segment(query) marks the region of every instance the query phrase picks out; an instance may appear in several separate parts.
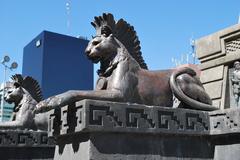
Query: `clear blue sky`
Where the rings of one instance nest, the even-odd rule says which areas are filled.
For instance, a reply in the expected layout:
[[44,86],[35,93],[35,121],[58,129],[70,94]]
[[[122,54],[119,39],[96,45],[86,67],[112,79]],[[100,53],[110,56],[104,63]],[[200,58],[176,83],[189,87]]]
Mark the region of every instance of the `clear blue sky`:
[[[6,52],[11,58],[19,63],[19,67],[16,71],[11,73],[21,73],[22,63],[23,47],[42,31],[47,30],[64,34],[70,33],[70,35],[75,36],[81,35],[89,38],[95,34],[95,30],[90,24],[94,16],[100,15],[104,12],[108,12],[113,13],[116,19],[123,18],[135,27],[141,42],[142,50],[144,58],[150,69],[155,70],[169,68],[173,66],[171,59],[172,57],[179,58],[181,54],[190,52],[189,40],[192,35],[196,39],[237,23],[240,10],[240,0],[203,0],[199,1],[187,0],[150,0],[146,1],[134,0],[73,0],[0,0],[0,59]],[[70,1],[70,17],[71,25],[68,32],[67,24],[66,3]],[[3,67],[0,65],[0,82],[3,82]]]

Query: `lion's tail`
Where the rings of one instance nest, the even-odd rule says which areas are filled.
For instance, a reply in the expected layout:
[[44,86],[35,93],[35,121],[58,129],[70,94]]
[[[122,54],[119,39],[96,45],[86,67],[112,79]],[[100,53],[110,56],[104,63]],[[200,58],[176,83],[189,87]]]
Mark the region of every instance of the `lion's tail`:
[[180,69],[173,72],[170,78],[170,86],[173,93],[176,97],[177,98],[184,103],[188,105],[192,108],[191,109],[201,110],[208,111],[218,110],[219,109],[211,105],[203,103],[191,98],[185,94],[183,92],[178,85],[176,81],[177,76],[181,75],[182,74],[186,74],[184,73],[191,75],[191,76],[195,76],[196,74],[196,72],[190,68],[185,67],[185,68]]

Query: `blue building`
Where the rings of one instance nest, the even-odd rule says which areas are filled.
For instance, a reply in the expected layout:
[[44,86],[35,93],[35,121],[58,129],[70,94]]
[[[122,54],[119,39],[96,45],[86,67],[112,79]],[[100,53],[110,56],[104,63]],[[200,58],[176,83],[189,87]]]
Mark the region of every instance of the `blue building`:
[[85,57],[84,51],[88,43],[88,40],[69,36],[59,34],[47,31],[43,31],[26,46],[24,47],[23,62],[22,74],[25,76],[31,76],[36,79],[39,83],[42,89],[44,98],[47,98],[54,95],[70,90],[93,90],[93,64]]

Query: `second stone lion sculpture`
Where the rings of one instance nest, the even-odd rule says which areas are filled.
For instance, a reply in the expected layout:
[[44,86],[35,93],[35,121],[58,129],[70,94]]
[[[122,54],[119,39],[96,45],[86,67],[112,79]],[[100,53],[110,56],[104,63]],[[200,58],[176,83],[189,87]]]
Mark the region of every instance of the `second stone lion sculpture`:
[[[192,69],[188,68],[173,69],[162,71],[149,71],[142,57],[140,43],[133,27],[122,19],[116,22],[112,14],[104,14],[102,16],[96,17],[92,24],[95,28],[97,32],[96,36],[90,41],[86,49],[86,55],[94,63],[100,62],[100,68],[98,71],[99,78],[96,85],[96,89],[92,91],[69,91],[62,94],[51,97],[37,104],[36,112],[43,112],[75,102],[84,99],[104,100],[111,101],[126,102],[150,105],[169,107],[173,107],[173,96],[177,97],[181,102],[181,106],[186,108],[210,111],[218,109],[211,105],[211,100],[205,91],[199,79],[196,74]],[[160,59],[158,63],[162,63]]]
[[11,121],[1,122],[0,125],[0,129],[7,129],[14,130],[18,129],[25,130],[25,129],[30,130],[28,129],[35,130],[42,130],[46,131],[48,127],[48,118],[47,113],[37,114],[33,113],[37,103],[42,100],[42,97],[40,87],[37,81],[33,79],[34,78],[28,76],[24,78],[19,74],[17,74],[12,76],[13,84],[11,88],[9,89],[4,98],[6,102],[10,103],[14,103],[14,108],[13,112],[12,119]]

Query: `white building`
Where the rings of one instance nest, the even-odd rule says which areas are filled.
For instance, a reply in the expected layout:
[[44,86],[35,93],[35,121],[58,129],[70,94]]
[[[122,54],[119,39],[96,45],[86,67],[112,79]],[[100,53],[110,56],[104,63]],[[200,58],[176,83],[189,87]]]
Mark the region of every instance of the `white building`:
[[[10,104],[4,101],[3,106],[3,119],[2,116],[1,110],[2,111],[0,108],[0,122],[1,120],[4,121],[8,121],[11,117],[13,110],[14,104]],[[2,95],[3,97],[3,87],[4,89],[3,85],[4,87],[3,82],[0,87],[0,104],[2,105],[2,102],[1,102],[3,98]],[[12,86],[12,83],[10,82],[6,82],[5,87],[5,93],[6,93],[8,89]],[[2,108],[2,106],[0,107]]]

